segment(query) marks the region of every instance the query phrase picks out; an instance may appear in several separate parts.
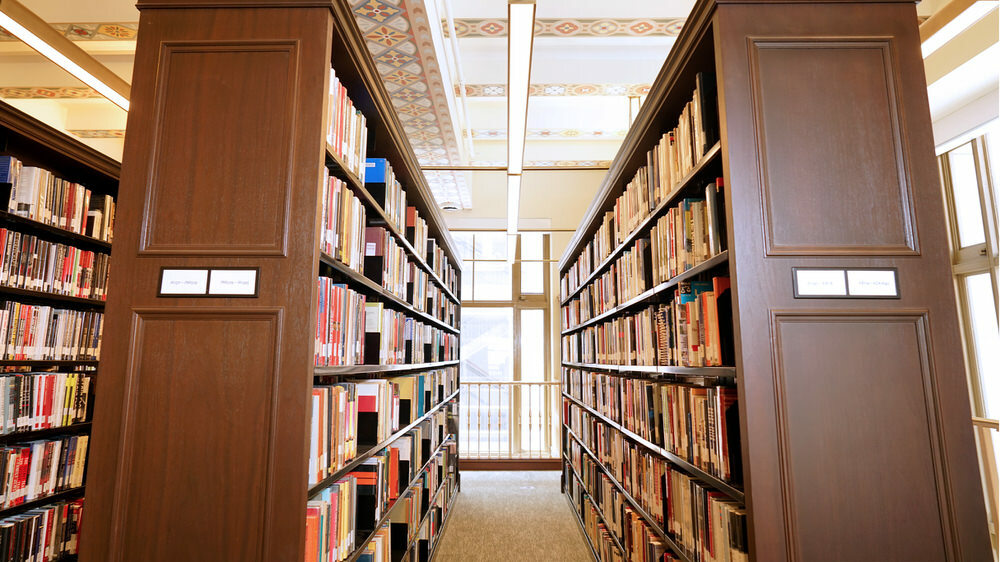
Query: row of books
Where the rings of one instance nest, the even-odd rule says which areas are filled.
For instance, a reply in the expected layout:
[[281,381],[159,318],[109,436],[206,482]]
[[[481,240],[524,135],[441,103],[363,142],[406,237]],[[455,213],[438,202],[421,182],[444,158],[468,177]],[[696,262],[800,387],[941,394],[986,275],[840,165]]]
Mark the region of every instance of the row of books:
[[87,421],[91,381],[91,377],[84,373],[20,373],[0,375],[0,434],[4,434],[61,427]]
[[405,191],[396,177],[391,165],[386,158],[367,158],[365,166],[366,170],[364,177],[365,186],[369,193],[381,208],[391,224],[397,231],[402,232],[407,224],[406,218],[408,214]]
[[563,309],[564,328],[571,328],[639,295],[657,285],[663,283],[717,255],[725,249],[722,200],[722,177],[705,187],[705,199],[687,198],[668,210],[651,228],[649,238],[640,238],[613,263],[605,273],[582,288],[578,296],[567,303]]
[[724,181],[721,177],[706,186],[704,199],[686,198],[660,218],[650,231],[652,284],[657,284],[665,282],[722,252],[725,248],[724,205]]
[[441,289],[425,270],[409,259],[403,247],[397,243],[396,239],[387,229],[376,226],[365,228],[365,257],[364,272],[367,277],[400,299],[404,300],[418,310],[426,313],[450,325],[454,325],[457,304],[446,297]]
[[50,171],[38,167],[25,166],[13,156],[0,156],[0,184],[10,184],[7,212],[72,232],[108,242],[112,241],[115,210],[115,202],[110,195],[96,194],[82,185],[58,178]]
[[110,267],[110,255],[84,250],[75,247],[43,240],[31,235],[0,228],[0,285],[75,297],[105,300]]
[[564,477],[568,494],[573,500],[575,506],[579,506],[577,510],[582,522],[584,531],[597,556],[598,562],[625,562],[624,553],[619,549],[611,532],[599,515],[596,509],[590,502],[589,495],[575,479],[567,466],[565,470]]
[[738,484],[742,480],[737,394],[735,388],[724,386],[702,386],[667,383],[573,369],[563,369],[565,390],[572,396],[649,442],[724,480]]
[[83,511],[83,498],[68,502],[60,502],[27,511],[21,514],[0,519],[0,553],[4,562],[49,562],[61,559],[61,557],[78,554],[80,528]]
[[387,229],[377,226],[365,227],[365,259],[364,270],[365,276],[372,280],[383,288],[397,297],[413,304],[408,298],[408,288],[411,282],[410,274],[411,272],[410,263],[403,247],[397,243],[396,239]]
[[[748,558],[745,509],[735,501],[718,491],[714,491],[682,472],[673,469],[663,460],[648,456],[641,458],[633,457],[626,467],[627,473],[625,478],[616,475],[616,480],[634,501],[653,518],[657,526],[672,538],[685,552],[689,558],[697,562],[746,562]],[[622,543],[632,554],[628,560],[645,559],[641,555],[646,548],[635,549],[636,544],[646,546],[642,530],[636,534],[633,523],[642,518],[632,508],[629,502],[596,461],[583,451],[579,443],[573,438],[570,443],[570,459],[608,518],[621,519],[611,524],[621,526],[623,530],[633,529],[632,533],[623,533]],[[643,521],[643,528],[648,531],[647,521]]]
[[447,453],[447,447],[433,454],[418,445],[425,442],[415,436],[366,460],[347,476],[322,491],[307,503],[306,526],[306,559],[321,562],[340,561],[352,556],[360,543],[374,533],[374,537],[365,547],[372,554],[379,548],[377,539],[382,533],[381,529],[376,532],[376,523],[388,515],[392,526],[399,535],[396,540],[404,544],[417,535],[417,525],[429,511],[431,498],[448,476],[446,463],[454,461],[455,452]]
[[442,247],[438,245],[436,239],[430,238],[427,241],[427,251],[426,260],[429,266],[437,276],[454,295],[458,295],[458,278],[454,266],[450,264],[448,259]]
[[83,486],[89,436],[85,435],[75,435],[61,439],[47,440],[38,440],[20,444],[11,445],[0,448],[0,506],[5,508],[18,505],[51,495],[58,492]]
[[348,170],[356,175],[363,184],[365,180],[365,168],[368,138],[368,133],[365,116],[360,110],[356,109],[352,101],[348,96],[346,88],[337,76],[332,67],[330,71],[329,96],[329,101],[327,109],[327,142],[333,152],[347,166]]
[[426,261],[428,242],[428,227],[425,219],[421,217],[418,210],[413,206],[406,207],[405,236],[407,240],[421,258]]
[[348,475],[327,487],[316,497],[307,502],[305,531],[306,537],[305,560],[311,562],[338,562],[347,559],[355,549],[355,507],[358,498],[357,487],[357,479],[352,475]]
[[99,312],[60,309],[42,305],[33,305],[12,301],[5,301],[0,309],[0,337],[2,341],[4,360],[97,360],[100,353],[103,314]]
[[367,302],[364,307],[365,313],[364,325],[365,333],[364,352],[365,364],[390,365],[394,364],[438,362],[456,359],[458,355],[458,336],[444,331],[431,325],[425,324],[408,317],[403,313],[386,307],[381,303]]
[[680,183],[719,138],[715,78],[713,73],[699,73],[696,78],[696,87],[691,100],[682,110],[675,128],[663,134],[659,142],[647,154],[646,165],[639,168],[609,211],[605,214],[593,240],[587,245],[561,280],[562,298],[577,289],[599,263],[630,236],[654,210],[676,190]]
[[[571,468],[567,466],[565,470],[565,480],[568,484],[567,488],[581,510],[585,530],[601,561],[621,560],[631,562],[648,562],[677,561],[667,545],[621,495],[619,491],[603,473],[596,476],[590,475],[591,480],[587,480],[585,474],[583,484],[578,481]],[[590,503],[591,499],[600,506],[604,519],[600,518],[596,508]],[[620,550],[611,535],[615,537],[625,550]]]
[[320,250],[359,273],[364,273],[366,210],[362,202],[342,180],[329,174],[329,170],[324,168],[323,188],[321,194],[321,227]]
[[668,303],[651,305],[632,314],[626,314],[589,326],[578,332],[562,336],[562,350],[564,359],[573,362],[594,363],[614,365],[671,366],[683,366],[696,367],[732,365],[732,309],[729,277],[716,277],[709,281],[687,281],[678,283],[674,298]]
[[314,386],[312,396],[311,440],[309,463],[309,485],[317,483],[340,469],[357,456],[359,449],[364,450],[386,440],[392,433],[422,417],[454,392],[458,385],[457,369],[452,367],[427,372],[384,379],[341,382],[336,384]]
[[[399,311],[388,308],[382,302],[371,302],[362,294],[327,277],[317,279],[317,310],[314,361],[315,366],[358,365],[362,364],[377,365],[447,361],[458,357],[458,339],[456,335],[444,331],[432,325],[420,322]],[[448,307],[449,314],[455,313]]]

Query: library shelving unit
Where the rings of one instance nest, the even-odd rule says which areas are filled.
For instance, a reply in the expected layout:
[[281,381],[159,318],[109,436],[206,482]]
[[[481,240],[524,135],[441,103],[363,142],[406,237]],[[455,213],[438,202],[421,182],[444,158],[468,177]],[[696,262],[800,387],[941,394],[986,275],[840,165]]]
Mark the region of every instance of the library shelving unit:
[[[627,234],[611,241],[607,255],[563,287],[564,486],[596,558],[634,559],[647,541],[657,542],[677,560],[720,560],[715,537],[720,525],[736,525],[701,507],[709,503],[746,516],[745,542],[739,546],[751,560],[989,560],[990,548],[973,435],[945,229],[914,4],[902,1],[698,0],[558,268],[565,279],[596,238],[606,216],[663,136],[676,126],[705,73],[715,75],[719,132],[690,170],[649,206]],[[717,316],[727,352],[716,366],[621,365],[578,355],[593,328],[681,298],[685,282],[707,281],[711,292],[713,278],[729,279],[731,314]],[[669,210],[701,196],[716,178],[723,178],[722,252],[609,308],[593,319],[569,317],[574,307],[637,242],[646,238]],[[668,404],[606,388],[659,389],[673,385],[695,394],[731,392],[736,397],[738,440],[729,451],[730,461],[742,464],[742,477],[725,478],[692,458],[639,431],[645,417],[669,425]],[[679,437],[684,441],[721,440],[714,427]],[[659,462],[685,486],[676,486],[647,472]],[[609,340],[622,341],[623,335],[607,330]],[[628,453],[648,464],[630,465]],[[633,532],[640,521],[649,538]]]
[[[22,166],[42,168],[57,177],[84,186],[95,194],[117,196],[120,169],[118,162],[41,122],[7,103],[0,102],[0,154],[14,157]],[[0,445],[6,448],[42,440],[55,440],[89,434],[97,387],[98,361],[93,357],[42,359],[25,348],[17,348],[18,342],[24,343],[24,323],[22,319],[20,334],[5,333],[4,353],[0,360],[0,375],[23,373],[81,373],[89,377],[87,408],[83,420],[67,425],[41,429],[19,430],[0,435]],[[11,241],[14,235],[31,236],[39,241],[104,254],[111,254],[111,243],[8,211],[8,204],[14,184],[0,182],[0,199],[4,200],[0,213],[0,228],[7,230],[6,252],[12,252]],[[62,295],[46,291],[17,288],[6,282],[0,285],[0,311],[13,303],[70,310],[101,313],[105,309],[103,300]],[[85,486],[76,486],[12,506],[0,509],[0,520],[15,516],[62,501],[74,501],[84,497]],[[63,555],[59,560],[69,560],[76,555]]]
[[[384,527],[390,530],[392,560],[429,560],[457,495],[457,376],[452,387],[425,400],[424,415],[401,423],[372,446],[359,444],[357,455],[309,485],[313,386],[410,376],[458,367],[460,260],[346,0],[152,0],[138,3],[141,14],[112,269],[115,289],[108,301],[103,355],[101,400],[93,424],[93,452],[81,561],[300,561],[306,551],[307,505],[326,489],[420,426],[431,429],[420,444],[421,464],[399,494],[416,504],[407,520],[398,500],[382,511],[378,520],[359,521],[371,504],[350,506],[356,524],[352,548],[334,559],[358,560]],[[327,277],[372,301],[455,338],[455,354],[407,364],[316,366],[318,278]],[[368,226],[381,226],[456,308],[454,319],[423,311],[321,250],[321,187],[325,173],[340,180],[364,206]],[[441,251],[457,272],[453,287],[436,274],[432,258],[424,259],[326,138],[331,69],[367,122],[367,158],[386,158]],[[213,292],[206,281],[198,297],[172,294],[162,270],[187,280],[219,270],[250,276],[246,295]]]

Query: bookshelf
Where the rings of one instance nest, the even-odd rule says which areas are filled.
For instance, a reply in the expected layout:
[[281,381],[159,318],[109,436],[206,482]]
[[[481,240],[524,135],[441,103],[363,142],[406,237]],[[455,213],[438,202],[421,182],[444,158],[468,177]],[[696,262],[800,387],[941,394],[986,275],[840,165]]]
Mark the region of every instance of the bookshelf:
[[[112,271],[116,284],[108,299],[100,401],[93,423],[93,456],[81,561],[132,560],[302,560],[329,541],[333,560],[357,560],[379,547],[394,561],[421,562],[431,557],[459,490],[457,425],[461,262],[346,0],[202,1],[140,1],[142,42],[137,48]],[[365,181],[364,159],[385,159],[407,195],[405,205],[426,221],[427,251],[414,246],[423,231],[400,223],[397,200],[380,199],[377,184]],[[394,248],[412,270],[426,277],[428,295],[383,279],[383,270],[374,267],[369,247],[374,239]],[[195,297],[172,292],[174,277],[195,285],[218,272],[246,280],[246,295],[203,291]],[[398,340],[387,336],[405,325]]]
[[[563,355],[563,486],[596,560],[641,559],[641,552],[687,562],[720,558],[719,549],[730,549],[729,559],[762,561],[868,559],[986,560],[990,549],[972,431],[945,232],[914,8],[909,2],[700,0],[695,6],[560,263]],[[656,152],[665,133],[681,143],[691,131],[690,153]],[[678,235],[675,211],[701,218]],[[639,261],[644,275],[610,275]]]
[[[0,231],[3,235],[0,287],[3,315],[4,351],[0,359],[0,390],[5,401],[0,418],[0,463],[3,467],[3,500],[0,504],[0,517],[6,528],[0,535],[0,547],[12,556],[28,556],[28,545],[14,546],[14,536],[42,517],[49,517],[51,555],[59,560],[75,559],[78,546],[78,525],[84,494],[92,414],[97,392],[99,323],[92,327],[90,349],[55,349],[51,344],[58,327],[66,326],[51,311],[98,314],[104,311],[103,299],[77,296],[98,278],[96,272],[86,281],[82,264],[67,263],[64,256],[92,252],[106,256],[111,253],[111,242],[85,234],[88,207],[82,185],[96,197],[117,195],[119,163],[0,101],[0,152],[10,173],[0,179],[0,198],[5,202],[0,212]],[[35,456],[59,458],[57,479],[50,485],[12,477],[7,467]],[[28,177],[43,169],[55,177],[78,185],[50,182],[45,189],[29,187]],[[10,329],[14,307],[33,307],[14,320],[21,325],[16,338]],[[44,217],[40,215],[42,193],[51,200]],[[34,328],[27,324],[29,314],[36,314]],[[78,219],[59,224],[60,215]],[[26,332],[38,339],[28,342]]]

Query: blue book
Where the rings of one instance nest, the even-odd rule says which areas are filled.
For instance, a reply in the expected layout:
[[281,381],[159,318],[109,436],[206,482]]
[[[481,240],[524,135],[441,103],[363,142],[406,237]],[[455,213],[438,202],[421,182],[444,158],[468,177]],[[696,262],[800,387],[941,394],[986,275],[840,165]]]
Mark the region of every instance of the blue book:
[[383,158],[366,158],[365,169],[364,183],[386,183],[387,171],[389,169],[389,164],[387,160]]

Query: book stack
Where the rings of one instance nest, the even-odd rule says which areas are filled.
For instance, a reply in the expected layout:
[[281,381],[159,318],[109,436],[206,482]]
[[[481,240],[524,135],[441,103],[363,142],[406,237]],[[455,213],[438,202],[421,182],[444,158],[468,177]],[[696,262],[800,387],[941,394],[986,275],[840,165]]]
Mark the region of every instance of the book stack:
[[306,517],[306,539],[305,560],[313,562],[339,562],[348,558],[355,549],[355,517],[354,508],[357,498],[357,482],[353,476],[347,476],[322,490],[317,497],[307,502]]
[[0,375],[0,434],[4,434],[61,427],[87,421],[91,381],[91,377],[83,373],[20,373]]
[[360,199],[354,195],[346,183],[335,177],[329,175],[329,171],[325,169],[321,206],[321,251],[360,273],[364,272],[366,210]]
[[718,177],[715,182],[705,186],[705,198],[685,198],[658,220],[651,230],[653,282],[658,284],[666,281],[720,253],[725,249],[724,235],[725,231],[724,222],[723,179]]
[[13,156],[0,156],[0,184],[8,184],[10,188],[7,211],[16,215],[72,232],[108,242],[112,241],[115,204],[113,198],[107,195],[94,194],[82,185],[58,178],[50,171],[38,167],[25,166]]
[[364,324],[365,334],[364,352],[365,364],[390,365],[408,363],[425,363],[451,360],[457,357],[457,336],[428,324],[424,324],[409,317],[402,313],[385,307],[383,303],[367,302],[364,308],[366,318]]
[[111,256],[39,239],[34,236],[0,227],[0,285],[17,288],[82,298],[105,300]]
[[613,365],[668,366],[698,367],[731,365],[732,341],[727,326],[731,325],[730,279],[726,277],[714,277],[709,281],[683,281],[679,283],[673,299],[668,303],[649,306],[632,314],[624,314],[562,337],[564,359],[573,362],[596,363]]
[[[570,456],[574,466],[580,467],[581,478],[589,485],[607,482],[611,492],[616,491],[605,471],[613,475],[635,502],[690,553],[697,553],[697,560],[747,560],[745,514],[735,501],[705,485],[695,478],[675,468],[661,457],[644,451],[642,447],[629,441],[618,431],[571,404],[569,419],[575,435],[571,442]],[[605,493],[602,497],[612,496],[615,510],[628,508],[617,502],[625,499],[618,493]]]
[[[430,276],[421,268],[416,265],[416,263],[410,262],[408,266],[406,297],[407,302],[413,306],[416,310],[423,312],[427,312],[431,297],[429,295],[435,292],[436,286],[429,283]],[[430,311],[435,311],[435,306],[430,306]]]
[[364,176],[365,187],[384,212],[390,223],[396,230],[401,231],[407,226],[407,218],[406,195],[391,166],[386,158],[367,158],[365,166],[366,170]]
[[0,309],[0,335],[3,339],[3,360],[95,360],[99,358],[103,317],[101,312],[59,309],[41,305],[32,305],[9,301]]
[[365,167],[368,139],[367,121],[361,111],[356,109],[347,94],[347,90],[336,75],[335,71],[331,67],[330,74],[328,113],[326,117],[327,121],[327,143],[332,151],[343,163],[349,172],[354,173],[363,183],[365,180]]
[[317,305],[315,359],[315,366],[354,365],[363,363],[364,353],[365,316],[366,297],[350,288],[345,284],[339,284],[327,277],[319,277],[317,281]]
[[386,228],[375,226],[365,228],[365,261],[364,272],[366,276],[400,299],[406,299],[409,268],[406,254],[402,246],[398,244],[394,236]]
[[650,241],[646,239],[639,239],[616,260],[612,278],[618,301],[623,302],[638,296],[652,286],[652,280],[650,264]]
[[0,507],[7,508],[49,496],[55,493],[83,486],[84,469],[86,464],[89,435],[76,435],[62,439],[50,440],[38,440],[0,448]]
[[411,245],[418,256],[426,262],[428,236],[428,232],[426,220],[420,217],[418,210],[413,206],[406,207],[405,235],[407,240]]
[[449,289],[453,294],[457,294],[457,277],[454,267],[448,263],[448,259],[443,249],[437,243],[436,239],[430,238],[427,241],[427,250],[426,261],[436,275]]
[[356,383],[348,382],[332,385],[315,385],[312,394],[312,411],[309,465],[309,486],[314,485],[344,466],[358,454],[358,416],[359,408]]
[[78,499],[71,502],[60,502],[27,511],[21,514],[0,519],[0,550],[4,555],[4,560],[18,562],[53,561],[78,553],[79,535],[83,509],[83,499]]

